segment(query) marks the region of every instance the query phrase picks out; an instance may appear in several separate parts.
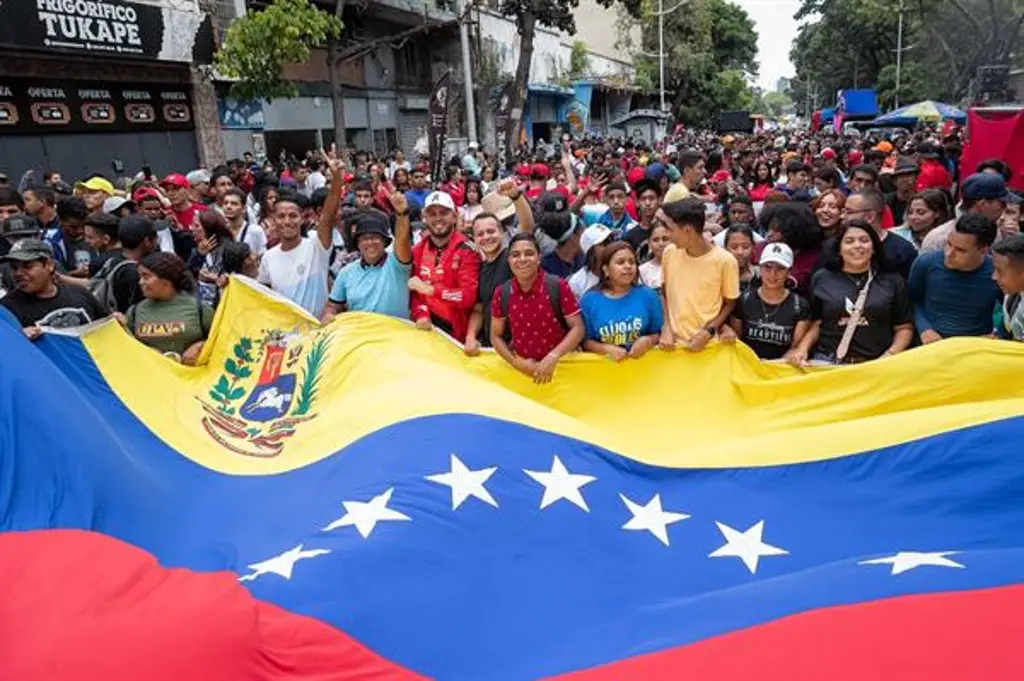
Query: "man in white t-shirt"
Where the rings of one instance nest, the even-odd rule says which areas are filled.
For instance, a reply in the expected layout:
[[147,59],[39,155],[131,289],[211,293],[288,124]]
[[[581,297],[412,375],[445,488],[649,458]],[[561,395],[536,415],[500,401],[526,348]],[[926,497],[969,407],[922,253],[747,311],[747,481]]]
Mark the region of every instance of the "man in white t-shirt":
[[265,232],[261,226],[248,220],[245,203],[245,193],[241,190],[233,187],[226,190],[221,197],[219,207],[225,218],[229,229],[235,237],[236,241],[244,243],[249,246],[251,252],[260,258],[265,254],[267,242]]
[[302,236],[302,212],[295,196],[284,193],[280,194],[274,206],[274,216],[280,240],[279,244],[268,251],[261,261],[258,280],[298,305],[319,319],[327,300],[329,261],[332,243],[332,231],[340,202],[343,186],[342,172],[343,162],[336,159],[328,159],[331,176],[330,189],[314,233],[310,232],[306,237]]

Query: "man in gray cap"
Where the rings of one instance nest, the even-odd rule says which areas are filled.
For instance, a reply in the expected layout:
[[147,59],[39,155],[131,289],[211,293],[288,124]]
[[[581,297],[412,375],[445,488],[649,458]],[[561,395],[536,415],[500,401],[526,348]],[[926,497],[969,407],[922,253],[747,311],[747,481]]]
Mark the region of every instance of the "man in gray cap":
[[11,267],[16,288],[0,299],[0,305],[8,309],[19,321],[29,339],[34,340],[40,336],[44,327],[57,328],[70,328],[84,325],[105,317],[109,314],[88,290],[57,283],[54,255],[51,246],[40,239],[26,238],[14,243],[9,252],[1,258],[0,262],[8,263]]
[[[962,199],[962,213],[977,213],[983,215],[995,224],[1004,212],[1008,198],[1008,193],[1004,179],[999,174],[982,172],[971,175],[963,182],[961,189]],[[949,234],[954,230],[956,222],[955,218],[934,229],[925,236],[920,249],[921,253],[945,249]]]

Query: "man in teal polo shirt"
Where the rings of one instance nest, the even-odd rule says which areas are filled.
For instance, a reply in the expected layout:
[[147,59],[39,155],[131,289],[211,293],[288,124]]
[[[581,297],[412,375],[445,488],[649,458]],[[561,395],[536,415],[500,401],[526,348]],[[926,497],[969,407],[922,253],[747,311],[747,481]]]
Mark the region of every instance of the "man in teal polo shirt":
[[374,312],[405,319],[409,319],[409,293],[408,282],[412,262],[411,235],[408,201],[401,192],[396,192],[389,197],[395,216],[394,246],[391,253],[387,250],[391,240],[388,217],[376,209],[364,209],[352,218],[354,225],[353,235],[361,258],[348,264],[338,273],[323,316],[323,322],[328,323],[341,312],[350,311]]

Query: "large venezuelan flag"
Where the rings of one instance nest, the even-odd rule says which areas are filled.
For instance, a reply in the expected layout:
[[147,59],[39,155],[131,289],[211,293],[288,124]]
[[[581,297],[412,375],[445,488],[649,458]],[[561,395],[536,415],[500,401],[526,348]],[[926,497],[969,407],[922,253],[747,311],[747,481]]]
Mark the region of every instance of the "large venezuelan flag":
[[[805,373],[760,362],[744,347],[713,346],[699,355],[659,353],[617,365],[593,355],[565,359],[551,385],[537,387],[492,356],[469,359],[445,339],[380,316],[346,314],[328,328],[238,280],[229,287],[201,368],[181,368],[136,343],[112,322],[78,335],[48,335],[34,346],[0,323],[0,401],[0,679],[32,678],[409,679],[480,681],[651,679],[858,679],[1024,679],[1024,658],[1018,642],[1024,608],[1024,346],[995,341],[953,340],[866,365]],[[172,657],[144,675],[130,667],[153,659],[155,647]],[[114,635],[132,639],[109,656],[103,646]],[[207,674],[188,668],[189,659],[213,660]],[[208,642],[235,630],[225,648]]]

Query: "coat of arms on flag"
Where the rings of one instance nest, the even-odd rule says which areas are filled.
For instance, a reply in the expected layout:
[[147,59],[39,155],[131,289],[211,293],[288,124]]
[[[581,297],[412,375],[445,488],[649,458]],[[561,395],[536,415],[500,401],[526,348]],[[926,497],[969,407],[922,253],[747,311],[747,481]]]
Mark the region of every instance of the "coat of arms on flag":
[[265,331],[258,339],[243,335],[233,346],[230,355],[223,361],[223,370],[207,394],[208,399],[198,398],[204,409],[202,423],[205,430],[218,444],[237,454],[256,457],[275,457],[283,451],[285,440],[294,434],[298,425],[315,417],[311,411],[317,397],[319,379],[330,343],[330,333],[326,331],[304,334],[295,329],[291,332],[276,330]]

